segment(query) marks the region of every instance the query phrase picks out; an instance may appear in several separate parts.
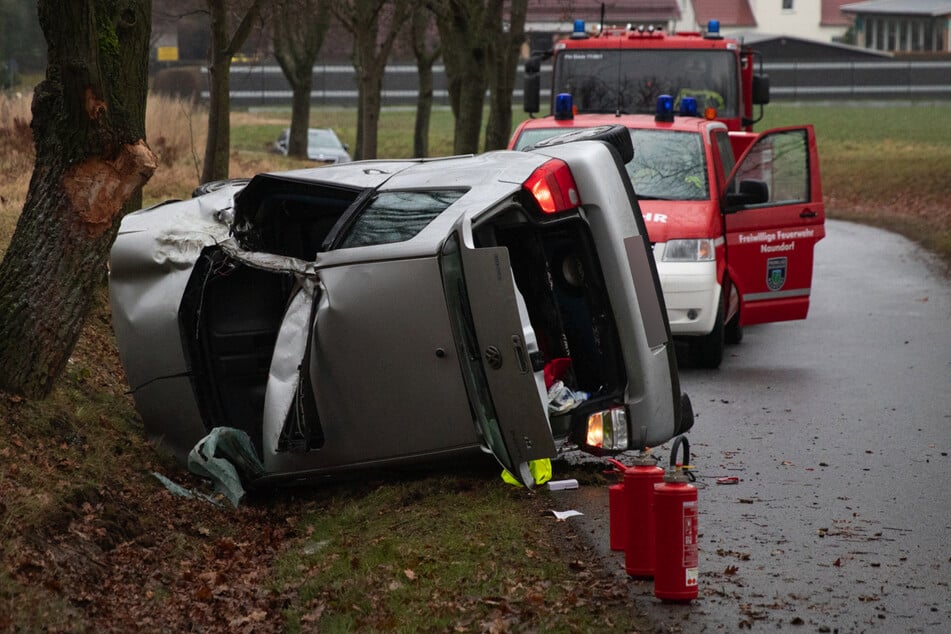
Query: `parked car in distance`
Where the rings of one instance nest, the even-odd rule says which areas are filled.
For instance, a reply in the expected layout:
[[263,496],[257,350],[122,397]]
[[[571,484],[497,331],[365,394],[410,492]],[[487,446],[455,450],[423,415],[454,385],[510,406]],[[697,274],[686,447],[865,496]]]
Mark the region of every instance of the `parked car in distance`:
[[[344,163],[352,161],[348,146],[340,141],[333,129],[329,128],[309,128],[308,133],[307,159],[332,164]],[[274,151],[287,156],[290,132],[290,128],[284,128],[280,134],[274,145]]]
[[663,290],[669,324],[674,337],[688,343],[696,365],[713,369],[721,365],[725,343],[738,343],[742,337],[742,326],[806,318],[809,306],[815,244],[824,237],[824,208],[815,135],[812,126],[787,127],[756,133],[728,130],[724,123],[699,116],[695,108],[686,108],[674,116],[672,99],[660,97],[657,115],[629,114],[571,114],[570,109],[562,115],[528,119],[517,128],[508,147],[521,150],[541,140],[571,131],[611,124],[626,126],[633,141],[634,157],[625,165],[644,218]]
[[616,126],[586,131],[575,141],[552,139],[545,148],[438,159],[378,160],[258,175],[249,181],[219,184],[193,199],[162,204],[125,216],[110,256],[110,300],[121,360],[147,432],[181,458],[216,426],[246,431],[270,479],[452,459],[482,448],[524,485],[534,485],[530,462],[555,456],[561,446],[608,454],[662,444],[694,424],[689,399],[681,393],[675,353],[643,221],[622,163],[632,150],[627,130]]

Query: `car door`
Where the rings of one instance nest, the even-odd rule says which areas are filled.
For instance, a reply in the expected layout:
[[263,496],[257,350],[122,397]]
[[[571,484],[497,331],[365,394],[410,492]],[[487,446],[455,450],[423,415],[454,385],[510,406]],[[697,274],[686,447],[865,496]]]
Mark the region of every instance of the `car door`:
[[484,446],[491,451],[506,470],[527,486],[535,485],[528,463],[533,460],[554,457],[556,452],[546,411],[547,399],[533,368],[533,335],[525,311],[519,309],[520,297],[515,285],[506,248],[473,248],[470,233],[459,228],[446,242],[442,250],[441,263],[444,287],[459,358],[475,421],[481,433]]
[[741,308],[741,325],[806,318],[808,310],[812,278],[814,245],[824,237],[824,210],[815,135],[812,125],[769,130],[759,135],[741,156],[728,179],[728,188],[721,201],[727,237],[727,265],[730,277],[737,287]]

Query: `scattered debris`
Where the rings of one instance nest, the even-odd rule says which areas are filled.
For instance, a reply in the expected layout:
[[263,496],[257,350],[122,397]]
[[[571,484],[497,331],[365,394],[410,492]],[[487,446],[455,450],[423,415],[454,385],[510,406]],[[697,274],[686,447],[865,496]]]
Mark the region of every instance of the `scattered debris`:
[[560,511],[552,510],[548,510],[558,521],[564,521],[571,517],[584,515],[580,511],[574,510]]
[[575,489],[579,487],[578,481],[575,479],[567,479],[548,482],[548,488],[553,491]]

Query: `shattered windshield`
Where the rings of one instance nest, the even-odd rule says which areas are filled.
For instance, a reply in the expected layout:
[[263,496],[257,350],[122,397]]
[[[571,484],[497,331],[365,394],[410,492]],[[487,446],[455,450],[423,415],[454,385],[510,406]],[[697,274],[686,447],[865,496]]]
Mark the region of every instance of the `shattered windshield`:
[[631,133],[634,149],[634,158],[626,166],[635,192],[640,199],[685,200],[709,200],[709,189],[705,156],[701,136],[697,133],[662,130],[632,129]]
[[564,50],[558,55],[554,71],[553,94],[571,93],[578,112],[612,112],[653,114],[658,95],[667,94],[674,97],[676,110],[682,98],[688,96],[696,98],[701,111],[707,107],[716,107],[719,118],[738,117],[738,84],[736,63],[732,52],[724,50],[625,49],[621,50],[593,50]]

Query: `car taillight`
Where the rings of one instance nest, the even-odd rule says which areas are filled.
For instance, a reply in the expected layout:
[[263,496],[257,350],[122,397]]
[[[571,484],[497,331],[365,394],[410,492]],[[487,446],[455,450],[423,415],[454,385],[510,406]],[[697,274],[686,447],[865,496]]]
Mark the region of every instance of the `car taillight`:
[[548,161],[534,171],[528,179],[524,182],[523,186],[535,199],[544,214],[553,214],[574,209],[581,204],[577,186],[567,164],[559,159],[553,159]]
[[622,407],[614,407],[609,409],[595,412],[588,416],[584,444],[591,450],[599,450],[622,451],[629,447],[626,409]]

